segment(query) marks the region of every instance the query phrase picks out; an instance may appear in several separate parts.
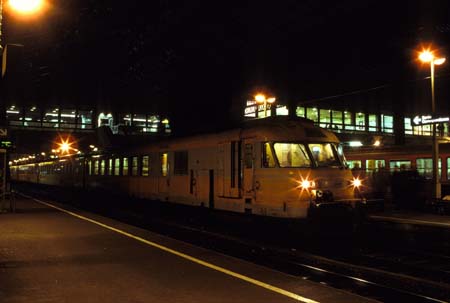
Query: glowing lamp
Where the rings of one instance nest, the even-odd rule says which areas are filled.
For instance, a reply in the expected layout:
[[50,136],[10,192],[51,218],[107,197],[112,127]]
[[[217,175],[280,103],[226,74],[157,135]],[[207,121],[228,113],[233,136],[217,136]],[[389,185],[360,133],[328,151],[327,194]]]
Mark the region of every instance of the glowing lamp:
[[9,6],[14,10],[20,13],[25,14],[31,14],[39,10],[43,5],[43,0],[9,0]]

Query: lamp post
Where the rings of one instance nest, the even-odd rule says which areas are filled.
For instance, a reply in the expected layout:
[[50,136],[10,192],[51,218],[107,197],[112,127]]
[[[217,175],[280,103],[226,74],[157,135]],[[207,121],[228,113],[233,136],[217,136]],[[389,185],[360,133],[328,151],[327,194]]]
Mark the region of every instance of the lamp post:
[[[441,198],[441,187],[439,175],[438,171],[439,155],[439,147],[437,139],[436,130],[436,123],[432,123],[432,164],[433,168],[432,172],[433,192],[433,198],[437,199]],[[446,59],[444,58],[437,58],[430,50],[425,50],[420,53],[419,58],[422,62],[431,64],[430,65],[431,94],[432,110],[432,114],[435,115],[436,111],[435,100],[434,79],[435,69],[435,65],[440,65],[444,63]]]
[[264,117],[267,117],[267,105],[268,103],[271,104],[275,102],[276,100],[276,98],[275,97],[265,98],[267,97],[263,94],[258,94],[255,96],[255,100],[257,104],[264,104]]

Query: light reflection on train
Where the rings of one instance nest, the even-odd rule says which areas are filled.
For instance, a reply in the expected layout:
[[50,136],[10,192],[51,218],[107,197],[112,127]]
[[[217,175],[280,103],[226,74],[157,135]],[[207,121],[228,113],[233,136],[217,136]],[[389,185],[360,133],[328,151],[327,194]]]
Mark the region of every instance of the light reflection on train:
[[328,209],[350,209],[362,201],[358,188],[361,184],[361,180],[355,180],[350,169],[345,168],[345,160],[337,137],[331,132],[314,126],[309,120],[303,119],[290,120],[278,118],[272,120],[252,121],[240,128],[223,132],[178,139],[170,139],[125,151],[72,156],[56,159],[39,161],[12,165],[11,170],[12,179],[17,180],[59,186],[96,188],[144,199],[166,201],[229,211],[266,216],[290,218],[306,218],[313,210]]

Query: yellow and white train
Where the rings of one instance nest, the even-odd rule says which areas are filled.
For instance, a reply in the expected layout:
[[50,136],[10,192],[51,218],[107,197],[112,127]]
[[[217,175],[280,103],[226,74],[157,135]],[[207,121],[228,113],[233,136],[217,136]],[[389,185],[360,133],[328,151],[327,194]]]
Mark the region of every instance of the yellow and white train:
[[332,132],[314,126],[311,121],[304,119],[278,119],[265,119],[251,121],[239,128],[228,131],[175,139],[169,139],[118,152],[105,152],[93,154],[67,156],[54,159],[47,159],[11,165],[11,175],[13,180],[24,181],[58,186],[96,188],[144,199],[165,201],[228,211],[274,217],[293,218],[306,218],[313,210],[318,211],[324,208],[338,207],[351,208],[362,200],[359,194],[360,181],[353,178],[352,172],[345,167],[345,159],[337,138]]

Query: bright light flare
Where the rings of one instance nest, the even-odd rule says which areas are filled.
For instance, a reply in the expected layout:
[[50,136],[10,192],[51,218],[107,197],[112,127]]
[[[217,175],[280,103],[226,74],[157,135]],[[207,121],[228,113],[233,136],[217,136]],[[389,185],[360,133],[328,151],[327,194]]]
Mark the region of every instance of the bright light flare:
[[36,12],[42,8],[43,4],[43,0],[9,0],[8,3],[11,8],[16,11],[22,14],[31,14]]
[[58,147],[57,151],[61,152],[61,154],[69,154],[71,150],[72,150],[76,151],[77,149],[72,146],[74,143],[75,142],[70,142],[70,137],[69,137],[65,139],[61,138],[61,142],[56,144],[58,145]]
[[435,59],[434,62],[435,65],[440,65],[444,63],[445,63],[446,59],[447,58],[437,58],[439,59]]
[[307,176],[306,178],[300,177],[300,180],[295,181],[298,183],[297,189],[298,188],[300,188],[302,191],[303,192],[304,190],[309,191],[310,189],[314,189],[316,186],[314,180],[310,180]]
[[428,50],[423,50],[419,55],[419,60],[426,63],[431,62],[434,58],[434,56],[432,52]]
[[360,188],[362,185],[362,180],[359,179],[359,178],[355,178],[351,181],[351,185],[355,188]]
[[274,103],[276,100],[276,98],[272,97],[270,98],[268,98],[267,101],[269,103]]
[[257,94],[255,97],[255,101],[259,103],[262,103],[266,101],[266,98],[264,94]]

